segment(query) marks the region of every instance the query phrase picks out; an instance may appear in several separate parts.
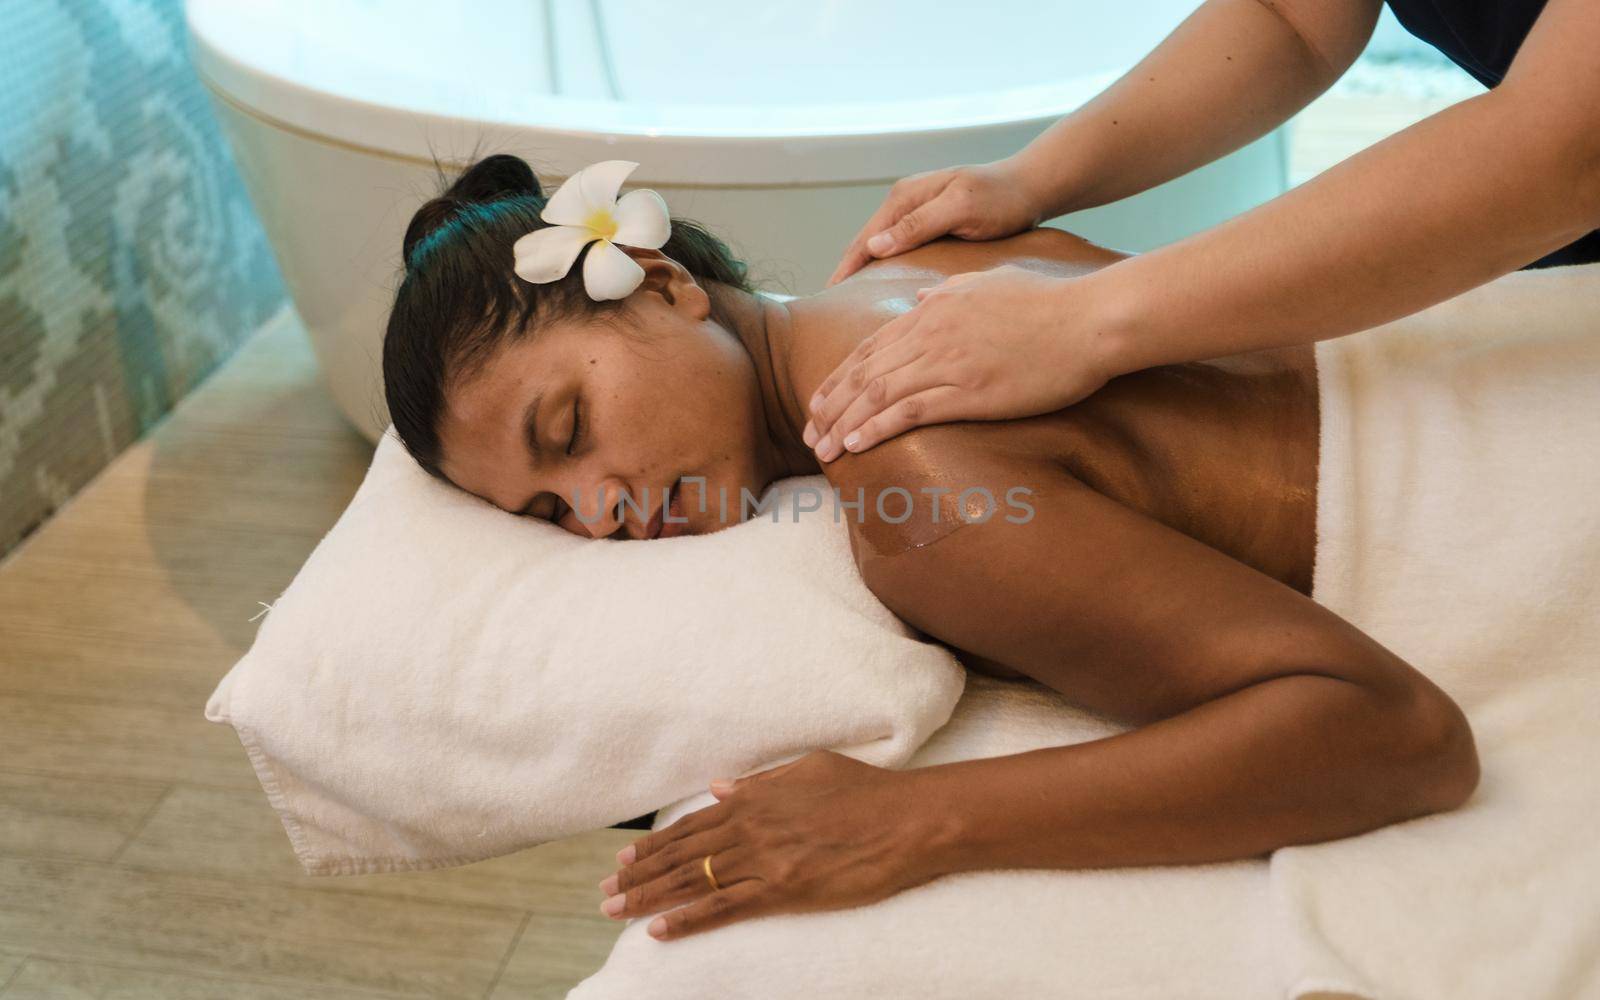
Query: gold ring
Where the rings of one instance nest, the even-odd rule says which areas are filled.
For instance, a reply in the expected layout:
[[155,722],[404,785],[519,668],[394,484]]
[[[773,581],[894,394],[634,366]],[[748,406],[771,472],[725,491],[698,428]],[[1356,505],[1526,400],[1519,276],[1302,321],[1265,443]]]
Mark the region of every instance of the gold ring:
[[711,861],[713,855],[709,854],[704,857],[703,866],[706,876],[713,890],[717,892],[721,888],[712,870]]

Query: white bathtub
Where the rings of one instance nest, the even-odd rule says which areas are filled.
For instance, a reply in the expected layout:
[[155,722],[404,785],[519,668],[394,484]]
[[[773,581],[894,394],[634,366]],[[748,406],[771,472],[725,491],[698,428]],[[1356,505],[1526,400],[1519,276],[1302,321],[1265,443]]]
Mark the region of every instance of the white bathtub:
[[[804,295],[821,287],[845,245],[897,178],[923,169],[994,159],[1014,151],[1131,66],[1196,5],[1195,0],[1151,0],[1115,5],[1098,0],[988,0],[984,4],[871,0],[800,2],[610,0],[187,0],[187,16],[197,69],[209,88],[332,395],[357,427],[374,441],[387,422],[378,367],[385,316],[398,278],[400,239],[411,214],[437,187],[432,157],[459,168],[473,152],[513,151],[530,159],[548,185],[595,159],[623,158],[640,162],[628,185],[658,189],[675,215],[703,221],[741,253],[762,286]],[[1281,131],[1174,183],[1111,206],[1052,221],[1100,243],[1145,250],[1217,222],[1282,192],[1287,172]]]

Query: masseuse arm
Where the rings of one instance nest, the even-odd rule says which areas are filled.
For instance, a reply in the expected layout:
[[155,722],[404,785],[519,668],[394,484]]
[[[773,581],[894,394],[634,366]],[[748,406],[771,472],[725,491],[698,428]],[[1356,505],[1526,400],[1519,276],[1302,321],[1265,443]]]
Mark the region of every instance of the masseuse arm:
[[1104,304],[1105,339],[1112,373],[1342,336],[1412,313],[1530,263],[1600,226],[1600,58],[1593,41],[1600,36],[1600,5],[1588,0],[1550,0],[1499,87],[1440,112],[1366,150],[1267,204],[1196,236],[1103,269],[1065,297],[1078,295]]
[[[1052,125],[1019,152],[991,165],[931,171],[901,180],[852,241],[828,283],[835,284],[873,259],[904,252],[947,233],[970,239],[999,238],[1065,213],[1102,205],[1141,192],[1230,153],[1277,127],[1329,87],[1355,59],[1373,32],[1381,0],[1207,0],[1146,57],[1094,99]],[[868,245],[868,240],[885,231],[890,241]]]
[[[1142,368],[1339,337],[1408,315],[1530,263],[1600,225],[1600,58],[1591,42],[1600,35],[1600,5],[1589,0],[1550,0],[1498,88],[1452,106],[1376,144],[1274,200],[1197,235],[1113,265],[1082,280],[1027,285],[1002,274],[980,274],[929,295],[917,308],[891,321],[824,383],[807,437],[825,462],[841,453],[844,440],[859,432],[851,450],[863,450],[912,426],[950,420],[1016,417],[1066,406],[1109,378]],[[999,327],[988,319],[1004,308],[1018,319]]]

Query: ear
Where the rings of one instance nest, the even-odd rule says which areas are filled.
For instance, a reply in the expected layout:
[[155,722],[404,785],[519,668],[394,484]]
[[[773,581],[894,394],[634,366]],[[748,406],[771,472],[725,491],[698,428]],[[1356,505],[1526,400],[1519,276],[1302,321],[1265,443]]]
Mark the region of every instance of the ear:
[[686,314],[690,319],[703,320],[710,316],[710,300],[707,293],[681,264],[656,249],[621,247],[646,273],[636,292],[652,292],[660,296],[667,305]]

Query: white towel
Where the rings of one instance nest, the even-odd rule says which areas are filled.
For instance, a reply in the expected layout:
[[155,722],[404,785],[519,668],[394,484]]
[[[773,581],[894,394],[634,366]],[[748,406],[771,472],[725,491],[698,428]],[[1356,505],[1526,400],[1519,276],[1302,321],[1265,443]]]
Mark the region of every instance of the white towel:
[[1461,705],[1473,724],[1482,768],[1481,787],[1463,808],[1327,844],[1279,850],[1272,858],[1272,885],[1297,995],[1320,987],[1380,998],[1530,1000],[1600,996],[1600,784],[1593,770],[1600,747],[1600,264],[1514,274],[1409,319],[1318,347],[1322,415],[1315,597],[1423,671]]
[[[1096,1000],[1278,1000],[1282,996],[1269,928],[1267,864],[1260,860],[1224,864],[1087,871],[1014,870],[948,875],[868,906],[836,911],[756,918],[674,941],[656,941],[645,932],[652,916],[629,921],[603,968],[568,994],[569,1000],[691,1000],[758,997],[764,1000],[1031,1000],[1045,997]],[[909,767],[999,755],[1090,740],[1118,732],[1120,727],[1081,711],[1043,685],[971,676],[950,720],[912,756]],[[699,793],[659,812],[656,830],[716,800]]]

